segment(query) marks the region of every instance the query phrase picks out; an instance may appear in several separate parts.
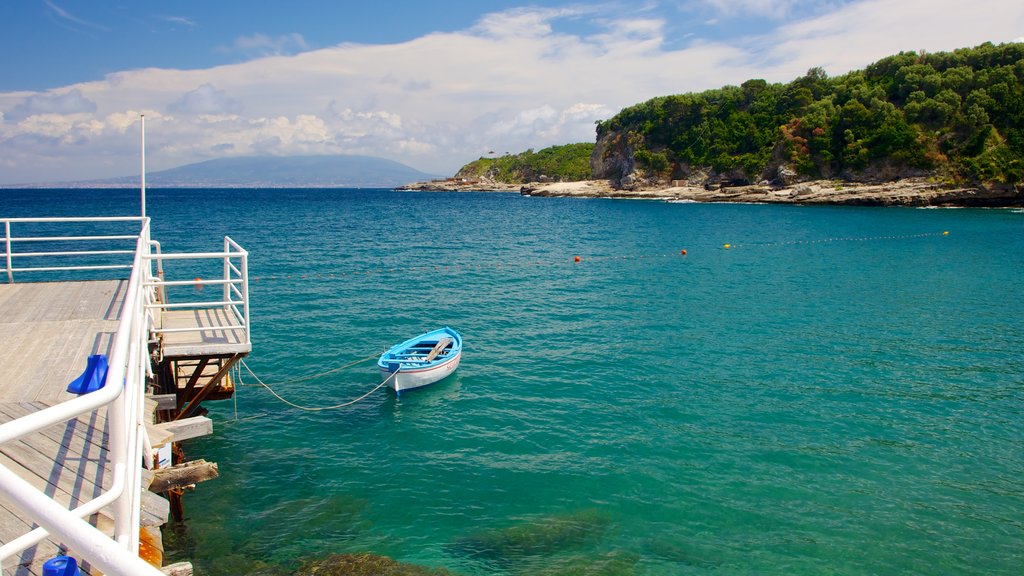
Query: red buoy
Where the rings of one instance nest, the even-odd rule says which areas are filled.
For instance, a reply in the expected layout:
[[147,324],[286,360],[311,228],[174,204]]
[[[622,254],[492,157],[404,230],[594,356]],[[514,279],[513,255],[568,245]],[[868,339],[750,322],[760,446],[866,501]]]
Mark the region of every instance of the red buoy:
[[574,262],[578,263],[581,262],[581,257],[577,255],[577,256],[574,257]]
[[680,252],[681,255],[687,255],[687,251],[686,249],[682,249]]

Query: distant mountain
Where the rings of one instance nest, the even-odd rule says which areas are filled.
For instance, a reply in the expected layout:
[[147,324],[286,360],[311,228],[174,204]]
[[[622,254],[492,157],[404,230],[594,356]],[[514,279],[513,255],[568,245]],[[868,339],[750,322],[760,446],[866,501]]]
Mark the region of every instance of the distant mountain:
[[[161,171],[147,173],[147,187],[162,187],[225,187],[229,188],[262,187],[280,188],[289,187],[323,187],[388,188],[436,177],[397,162],[375,157],[355,155],[292,156],[288,157],[264,156],[231,157],[201,162]],[[62,184],[67,185],[95,187],[110,186],[114,187],[139,186],[139,175],[124,177]]]

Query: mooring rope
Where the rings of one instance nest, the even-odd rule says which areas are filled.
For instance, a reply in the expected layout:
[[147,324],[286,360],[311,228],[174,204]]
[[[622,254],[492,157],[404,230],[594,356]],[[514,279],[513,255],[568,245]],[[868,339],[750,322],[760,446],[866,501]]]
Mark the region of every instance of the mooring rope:
[[[267,384],[261,380],[243,360],[240,363],[256,381],[259,385],[265,388],[276,398],[287,405],[300,410],[315,412],[336,409],[350,406],[363,400],[387,384],[398,375],[399,369],[392,373],[383,381],[368,392],[353,400],[342,403],[329,406],[314,407],[304,406],[291,402],[280,395]],[[378,357],[374,355],[316,375],[303,377],[293,380],[285,382],[286,383],[309,380],[315,377],[336,372],[376,357]],[[240,385],[245,385],[241,379],[241,372],[239,369],[238,380]]]

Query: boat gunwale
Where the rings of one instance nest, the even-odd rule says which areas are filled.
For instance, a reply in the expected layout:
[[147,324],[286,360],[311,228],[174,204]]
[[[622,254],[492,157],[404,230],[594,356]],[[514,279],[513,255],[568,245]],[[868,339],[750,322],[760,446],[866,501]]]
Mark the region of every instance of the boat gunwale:
[[[441,368],[461,357],[462,349],[462,336],[452,328],[446,326],[441,328],[422,333],[393,346],[381,354],[377,362],[378,368],[385,372],[391,372],[388,364],[397,363],[401,366],[400,371],[404,373],[418,373]],[[421,360],[417,361],[397,358],[389,358],[389,355],[397,355],[419,343],[427,341],[434,336],[438,336],[434,341],[434,346],[443,337],[452,337],[451,348],[446,347],[445,353],[440,354],[428,362]]]

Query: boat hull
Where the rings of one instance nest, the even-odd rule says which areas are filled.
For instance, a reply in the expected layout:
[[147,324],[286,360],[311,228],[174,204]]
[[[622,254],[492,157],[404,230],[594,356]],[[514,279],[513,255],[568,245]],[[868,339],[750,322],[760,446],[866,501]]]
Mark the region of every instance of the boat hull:
[[[447,377],[453,373],[459,365],[461,358],[461,351],[449,361],[441,365],[422,369],[403,369],[393,378],[389,381],[388,386],[397,392],[418,388],[432,384]],[[388,378],[392,373],[386,368],[381,369],[382,378]]]
[[436,382],[452,374],[458,367],[461,361],[462,339],[458,332],[447,327],[425,333],[394,346],[383,354],[378,361],[378,367],[388,386],[398,393],[404,390],[419,388]]

